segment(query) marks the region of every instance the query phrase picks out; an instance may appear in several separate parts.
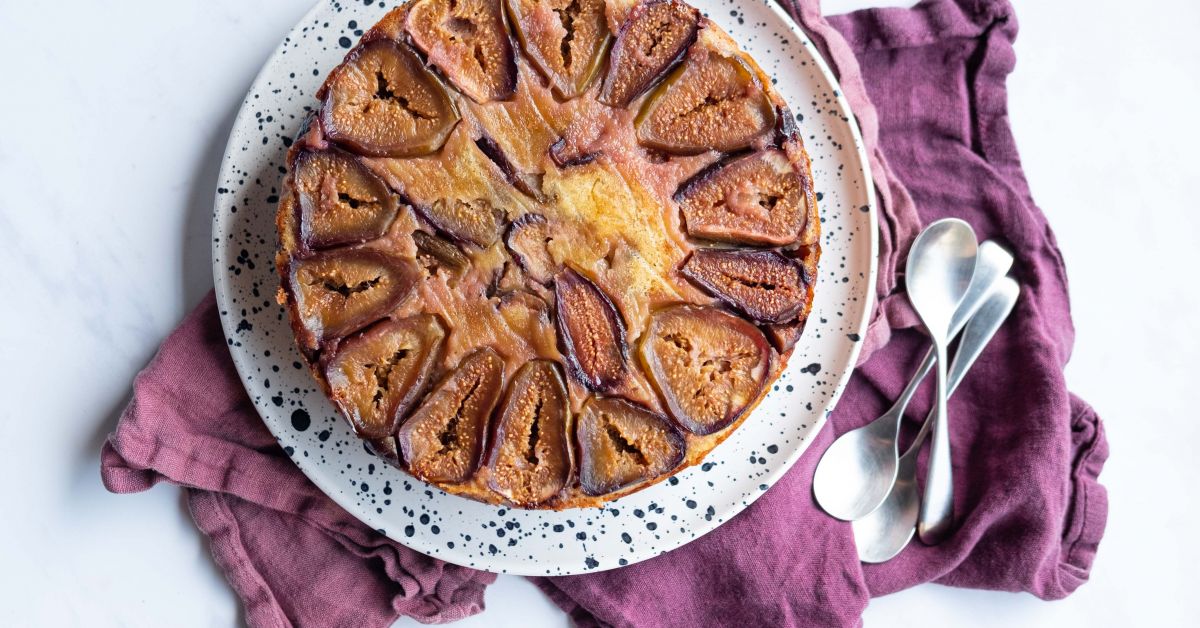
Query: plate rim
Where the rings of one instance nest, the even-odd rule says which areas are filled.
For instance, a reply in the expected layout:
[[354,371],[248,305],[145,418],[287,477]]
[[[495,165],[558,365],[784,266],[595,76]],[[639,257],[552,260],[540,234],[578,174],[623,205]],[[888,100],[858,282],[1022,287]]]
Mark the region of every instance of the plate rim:
[[[856,116],[829,64],[799,24],[775,0],[760,0],[810,54],[818,71],[833,91],[834,100],[849,129],[867,197],[869,255],[862,314],[854,329],[864,338],[876,300],[875,287],[878,276],[878,253],[879,241],[878,202],[868,154]],[[218,174],[217,187],[231,176],[238,132],[252,114],[251,98],[283,54],[294,33],[334,0],[316,0],[313,5],[288,31],[263,63],[247,90],[231,127]],[[863,342],[852,342],[848,357],[848,366],[840,376],[809,434],[776,468],[764,476],[763,482],[772,488],[809,449],[816,435],[823,430],[856,368]],[[554,575],[574,575],[622,568],[680,548],[708,534],[748,508],[767,491],[756,491],[738,504],[729,516],[704,522],[689,529],[692,534],[666,547],[657,546],[641,555],[631,557],[626,565],[608,564],[593,568],[567,568]],[[210,253],[214,276],[214,287],[219,306],[230,291],[228,269],[221,264],[220,250],[224,241],[217,236],[225,216],[221,209],[222,193],[214,191]],[[307,479],[345,511],[371,529],[381,531],[365,518],[352,499],[331,484],[323,475],[309,472],[296,457],[288,457]],[[546,576],[544,572],[523,569],[531,562],[518,560],[499,570],[476,567],[471,568],[498,573],[526,576]],[[227,348],[244,389],[252,367],[244,362],[228,341]],[[429,554],[410,544],[414,538],[397,538],[394,532],[383,531],[383,535],[401,545],[435,559],[457,564],[441,555]],[[236,337],[230,317],[221,316],[219,320],[226,340]],[[278,443],[280,437],[256,404],[250,404]],[[391,0],[398,6],[405,0]]]

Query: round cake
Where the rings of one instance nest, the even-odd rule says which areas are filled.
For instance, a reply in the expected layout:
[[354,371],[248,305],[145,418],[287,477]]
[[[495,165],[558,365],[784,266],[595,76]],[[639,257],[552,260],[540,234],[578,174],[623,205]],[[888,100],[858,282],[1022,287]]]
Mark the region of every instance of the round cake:
[[719,27],[684,2],[668,0],[413,0],[392,10],[367,32],[323,84],[318,104],[291,148],[277,217],[279,301],[286,306],[300,351],[328,397],[373,452],[423,481],[471,499],[526,508],[591,507],[653,484],[700,460],[743,422],[782,371],[810,312],[817,275],[819,223],[809,160],[790,112],[760,68]]

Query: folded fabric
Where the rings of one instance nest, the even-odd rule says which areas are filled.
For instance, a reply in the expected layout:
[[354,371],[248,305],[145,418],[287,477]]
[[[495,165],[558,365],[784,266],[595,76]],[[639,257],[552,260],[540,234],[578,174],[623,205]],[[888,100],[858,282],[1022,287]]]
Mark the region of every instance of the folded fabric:
[[[869,598],[925,582],[1033,593],[1048,600],[1065,596],[1086,580],[1105,522],[1108,499],[1096,480],[1108,452],[1101,423],[1091,408],[1068,392],[1061,372],[1073,343],[1064,266],[1045,218],[1032,201],[1007,124],[1004,80],[1014,64],[1015,16],[1004,0],[935,0],[910,9],[878,9],[824,20],[817,0],[785,1],[838,74],[863,130],[881,202],[880,300],[863,353],[874,355],[857,371],[829,423],[794,468],[751,507],[715,531],[671,553],[618,570],[571,577],[533,579],[578,625],[615,626],[769,625],[856,625]],[[290,461],[255,413],[233,369],[211,294],[175,331],[135,382],[134,397],[102,452],[102,480],[112,492],[142,491],[163,480],[185,487],[190,513],[211,544],[214,557],[244,604],[250,625],[385,626],[401,615],[432,623],[451,621],[482,610],[484,589],[494,575],[430,559],[382,536],[349,515],[314,487]],[[835,436],[880,414],[901,389],[925,346],[898,289],[903,255],[920,222],[947,216],[966,219],[982,237],[1000,240],[1017,255],[1015,274],[1024,289],[1015,311],[951,401],[958,532],[940,547],[914,545],[888,564],[863,566],[858,562],[849,525],[822,515],[811,497],[811,477],[820,454]],[[917,399],[910,415],[923,417],[929,400]]]

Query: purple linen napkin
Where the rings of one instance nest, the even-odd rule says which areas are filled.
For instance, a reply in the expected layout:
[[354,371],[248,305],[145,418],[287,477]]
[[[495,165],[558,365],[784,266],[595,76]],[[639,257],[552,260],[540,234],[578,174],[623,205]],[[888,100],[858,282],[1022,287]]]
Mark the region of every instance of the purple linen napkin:
[[[1012,67],[1016,22],[1006,1],[940,0],[905,9],[867,11],[824,21],[817,0],[787,3],[836,69],[863,128],[882,205],[880,304],[863,352],[880,349],[856,374],[834,415],[796,467],[754,505],[711,534],[668,554],[621,570],[535,581],[581,625],[855,625],[868,598],[931,580],[951,585],[1030,592],[1045,598],[1065,597],[1086,579],[1106,518],[1107,498],[1096,480],[1108,451],[1100,422],[1088,406],[1068,393],[1061,373],[1073,342],[1063,266],[1044,217],[1030,199],[1007,124],[1003,81]],[[386,625],[402,614],[426,622],[449,622],[482,609],[482,590],[495,576],[424,557],[372,531],[334,504],[306,480],[262,425],[233,370],[211,295],[176,330],[135,383],[134,398],[102,453],[102,479],[113,492],[142,491],[163,480],[185,486],[191,513],[255,626],[325,625]],[[897,287],[901,256],[922,221],[953,215],[969,220],[982,237],[998,238],[1015,252],[1023,295],[1012,318],[951,401],[957,506],[962,528],[946,544],[933,548],[915,545],[889,564],[863,567],[857,561],[849,526],[820,514],[810,494],[815,461],[834,436],[879,414],[899,391],[924,347]],[[928,401],[915,402],[911,416],[923,416]]]

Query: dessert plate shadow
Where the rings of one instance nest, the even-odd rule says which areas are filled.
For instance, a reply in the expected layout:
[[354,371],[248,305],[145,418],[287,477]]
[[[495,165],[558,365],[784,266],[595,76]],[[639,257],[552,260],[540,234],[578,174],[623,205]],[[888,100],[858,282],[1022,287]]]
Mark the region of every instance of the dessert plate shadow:
[[809,40],[773,1],[693,0],[693,4],[728,32],[768,73],[791,108],[812,161],[822,223],[822,256],[815,302],[809,324],[783,375],[750,417],[700,464],[656,485],[598,508],[557,511],[528,511],[484,504],[444,493],[393,468],[367,451],[303,367],[284,309],[275,303],[275,216],[286,150],[306,114],[317,104],[313,93],[361,34],[396,4],[320,1],[286,37],[252,84],[235,122],[222,163],[214,205],[212,259],[221,320],[235,365],[254,405],[287,454],[318,487],[365,524],[411,549],[454,563],[495,572],[528,575],[567,575],[614,568],[651,558],[697,539],[733,517],[763,495],[800,457],[840,396],[857,358],[875,284],[877,237],[873,187],[857,125],[834,77]]

